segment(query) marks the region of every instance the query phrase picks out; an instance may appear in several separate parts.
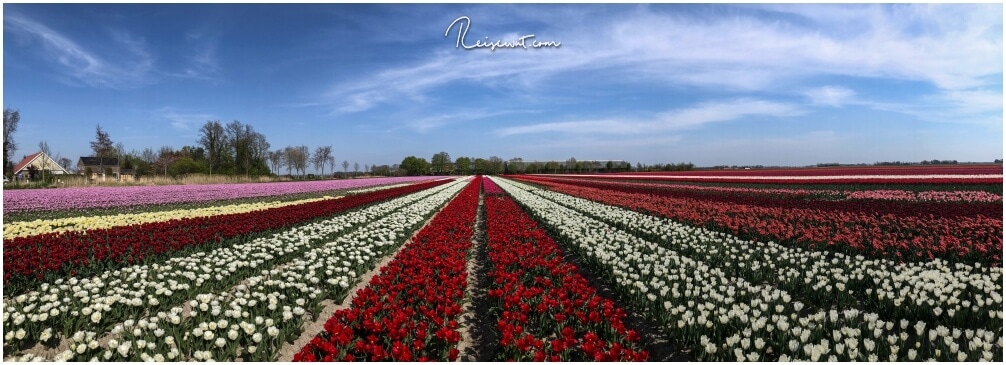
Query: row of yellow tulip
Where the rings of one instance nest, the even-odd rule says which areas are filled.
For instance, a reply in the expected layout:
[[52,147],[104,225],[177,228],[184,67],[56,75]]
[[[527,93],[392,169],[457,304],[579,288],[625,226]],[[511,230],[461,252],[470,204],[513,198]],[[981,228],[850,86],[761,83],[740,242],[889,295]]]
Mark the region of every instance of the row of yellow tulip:
[[324,197],[282,202],[281,201],[248,203],[198,208],[153,212],[133,213],[99,216],[78,217],[5,223],[3,229],[3,238],[7,239],[68,231],[80,231],[165,221],[174,219],[191,218],[244,213],[337,198],[325,196]]

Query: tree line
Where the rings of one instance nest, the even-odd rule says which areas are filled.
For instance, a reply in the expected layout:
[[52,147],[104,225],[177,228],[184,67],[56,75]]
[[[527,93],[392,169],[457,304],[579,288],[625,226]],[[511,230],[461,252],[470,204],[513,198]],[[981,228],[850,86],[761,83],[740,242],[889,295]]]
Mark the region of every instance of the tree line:
[[618,160],[578,160],[572,157],[564,161],[525,161],[519,157],[504,160],[496,156],[492,156],[488,158],[459,157],[453,160],[447,152],[438,152],[432,156],[429,161],[424,158],[413,156],[408,156],[398,165],[378,167],[381,172],[393,172],[398,170],[399,174],[412,175],[448,175],[540,173],[607,173],[637,171],[685,171],[694,169],[694,165],[690,163],[645,165],[637,162],[635,170],[630,162]]
[[[96,126],[94,140],[90,142],[90,147],[98,161],[97,171],[79,171],[89,177],[93,173],[111,175],[113,160],[123,173],[132,173],[134,177],[161,175],[175,177],[190,174],[234,175],[255,176],[284,174],[292,178],[349,177],[364,174],[377,176],[502,174],[509,173],[587,173],[639,171],[677,171],[694,169],[692,163],[646,165],[637,163],[635,170],[629,162],[617,160],[578,160],[572,157],[563,161],[526,161],[518,157],[505,160],[495,155],[487,158],[462,156],[453,159],[447,152],[438,152],[429,159],[413,156],[405,157],[400,164],[362,165],[344,160],[338,164],[331,145],[316,147],[313,151],[306,145],[284,147],[273,150],[265,135],[256,131],[253,126],[236,120],[228,123],[210,119],[200,128],[198,138],[193,145],[186,145],[178,149],[168,146],[127,151],[122,142],[116,143],[100,124]],[[7,108],[4,112],[4,174],[9,177],[14,163],[10,157],[17,148],[13,135],[20,121],[20,112]],[[46,141],[41,141],[38,147],[68,171],[73,171],[75,161],[58,155],[53,156]],[[306,173],[312,166],[318,175]]]

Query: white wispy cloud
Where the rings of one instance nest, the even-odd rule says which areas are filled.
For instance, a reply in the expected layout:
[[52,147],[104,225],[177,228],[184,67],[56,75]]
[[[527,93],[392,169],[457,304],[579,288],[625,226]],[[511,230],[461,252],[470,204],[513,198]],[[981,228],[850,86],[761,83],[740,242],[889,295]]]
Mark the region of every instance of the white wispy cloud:
[[[327,106],[337,113],[357,112],[400,101],[422,102],[449,85],[470,84],[499,89],[514,95],[545,94],[552,83],[566,80],[631,83],[660,88],[700,87],[719,91],[789,93],[779,87],[797,85],[812,78],[834,76],[927,82],[948,98],[993,84],[1002,71],[1001,5],[789,5],[743,8],[735,14],[711,15],[705,18],[641,6],[599,15],[585,11],[567,17],[546,19],[552,25],[536,32],[539,38],[563,41],[561,49],[531,50],[465,51],[454,49],[454,33],[424,59],[377,71],[348,82],[337,83],[311,105]],[[845,87],[827,87],[809,91],[806,95],[821,105],[841,106],[857,95]],[[511,32],[492,33],[479,25],[491,21],[473,16],[469,36],[473,40],[485,35],[498,39]],[[615,122],[602,120],[578,125],[588,129],[606,130]],[[519,24],[520,12],[512,12],[507,19]],[[985,103],[984,98],[968,97],[960,101]],[[764,13],[785,14],[790,18],[768,16]],[[445,28],[452,18],[443,21]]]
[[[481,120],[505,115],[509,115],[517,113],[533,113],[533,110],[527,111],[502,110],[494,111],[490,110],[470,109],[466,108],[438,113],[416,119],[409,119],[404,126],[420,134],[424,134],[441,127],[462,122],[467,122]],[[402,127],[397,127],[394,130]]]
[[115,46],[112,54],[99,54],[83,46],[69,37],[47,26],[17,14],[8,14],[4,16],[5,30],[9,24],[11,31],[28,36],[38,41],[43,45],[44,59],[52,61],[60,73],[71,78],[70,83],[81,83],[88,86],[117,89],[127,89],[145,86],[152,82],[153,58],[148,52],[144,41],[123,31],[110,31],[110,38]]
[[804,92],[804,95],[808,97],[813,104],[832,106],[836,107],[841,106],[855,96],[855,92],[853,90],[840,86],[824,86],[817,88],[809,89]]
[[695,128],[709,123],[729,121],[748,116],[764,116],[787,117],[799,115],[804,112],[795,105],[762,100],[738,99],[703,103],[696,106],[663,112],[648,118],[625,119],[619,118],[578,121],[544,123],[509,127],[499,129],[495,132],[501,136],[539,133],[594,134],[635,135]]
[[219,118],[212,114],[204,113],[181,111],[172,107],[162,107],[151,112],[155,118],[166,121],[175,129],[182,132],[194,132],[209,120],[218,120]]
[[213,34],[207,31],[199,31],[191,30],[185,34],[184,62],[178,72],[169,73],[170,75],[178,77],[208,80],[214,81],[218,79],[221,68],[217,51],[219,46],[219,35]]

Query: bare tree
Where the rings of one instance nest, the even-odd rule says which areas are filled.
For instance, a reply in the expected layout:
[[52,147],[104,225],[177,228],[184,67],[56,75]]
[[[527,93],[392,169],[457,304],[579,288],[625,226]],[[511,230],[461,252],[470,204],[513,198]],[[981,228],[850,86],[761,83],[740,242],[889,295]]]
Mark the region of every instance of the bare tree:
[[313,157],[312,162],[316,170],[320,170],[321,175],[324,176],[324,170],[326,165],[332,157],[331,154],[332,150],[332,146],[325,146],[317,147]]
[[46,155],[52,157],[51,151],[49,146],[47,142],[43,140],[39,142],[38,146],[40,151],[44,153]]
[[360,166],[358,162],[354,162],[354,175],[357,175],[359,172]]
[[297,158],[297,165],[301,172],[301,176],[304,176],[306,173],[307,163],[310,159],[310,155],[309,148],[305,145],[301,145],[303,146],[297,147],[298,153],[296,154]]
[[99,160],[99,165],[100,173],[103,178],[105,177],[105,173],[104,160],[112,155],[114,151],[113,143],[110,138],[108,133],[102,130],[99,123],[96,127],[96,139],[90,143],[92,148]]
[[149,164],[153,164],[157,159],[157,155],[156,154],[151,148],[147,147],[143,151],[141,155],[141,159],[145,162]]
[[289,146],[284,149],[285,159],[289,174],[293,171],[299,171],[302,177],[306,173],[306,169],[310,156],[309,150],[307,146],[291,147]]
[[157,166],[157,170],[162,170],[164,176],[168,176],[168,168],[177,158],[175,153],[172,147],[168,146],[162,146],[159,150],[155,164]]
[[288,175],[292,176],[292,172],[296,167],[297,155],[296,157],[298,151],[293,147],[287,146],[283,151],[285,163],[288,171]]
[[253,132],[251,138],[250,158],[246,165],[247,173],[254,169],[257,174],[262,173],[261,169],[268,168],[266,165],[269,158],[269,151],[270,145],[263,134],[257,132]]
[[349,164],[348,160],[344,160],[342,164],[342,165],[344,169],[344,174],[348,174],[348,170]]
[[227,143],[224,127],[217,119],[213,121],[207,121],[205,125],[200,129],[201,136],[198,143],[206,149],[208,155],[207,162],[210,174],[213,174],[214,167],[218,167],[222,161],[222,154],[226,153]]
[[60,166],[64,169],[68,171],[70,170],[70,164],[73,162],[68,158],[64,157],[60,157],[57,161]]
[[115,144],[115,148],[114,155],[119,158],[119,163],[122,163],[122,159],[126,154],[126,152],[124,144],[120,141]]
[[9,160],[17,149],[17,145],[13,139],[13,135],[17,128],[20,118],[20,114],[18,110],[13,110],[9,108],[5,108],[3,112],[3,167],[4,175],[12,174],[13,162]]
[[335,174],[336,161],[334,157],[330,157],[330,158],[327,162],[330,168],[330,169],[333,173],[333,179]]
[[279,169],[284,165],[285,161],[285,155],[283,150],[275,150],[277,151],[272,151],[268,153],[268,157],[271,167],[271,171],[278,174]]

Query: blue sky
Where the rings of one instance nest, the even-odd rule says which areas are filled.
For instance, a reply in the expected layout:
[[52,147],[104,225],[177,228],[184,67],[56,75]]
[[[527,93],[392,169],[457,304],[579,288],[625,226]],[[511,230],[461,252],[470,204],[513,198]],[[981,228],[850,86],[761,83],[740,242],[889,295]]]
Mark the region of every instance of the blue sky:
[[[335,159],[363,164],[393,164],[410,155],[428,158],[440,150],[456,156],[546,159],[617,159],[645,163],[689,161],[701,166],[727,164],[806,165],[821,162],[851,163],[898,160],[946,159],[989,161],[1003,156],[1003,10],[1001,4],[966,5],[501,5],[238,5],[103,5],[3,4],[3,105],[21,110],[17,157],[34,152],[41,139],[72,161],[88,153],[97,123],[128,150],[197,144],[198,128],[208,120],[241,121],[264,133],[274,150],[290,145],[333,146]],[[531,33],[523,48],[457,49],[459,26],[447,27],[461,15],[469,18],[465,44],[488,40],[511,42]],[[560,47],[534,48],[531,41],[560,42]]]

